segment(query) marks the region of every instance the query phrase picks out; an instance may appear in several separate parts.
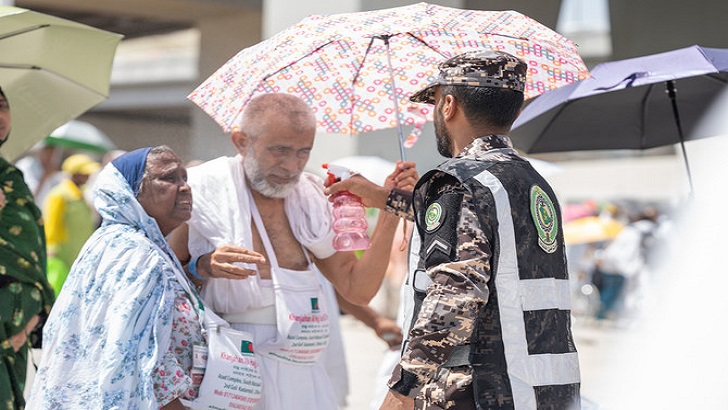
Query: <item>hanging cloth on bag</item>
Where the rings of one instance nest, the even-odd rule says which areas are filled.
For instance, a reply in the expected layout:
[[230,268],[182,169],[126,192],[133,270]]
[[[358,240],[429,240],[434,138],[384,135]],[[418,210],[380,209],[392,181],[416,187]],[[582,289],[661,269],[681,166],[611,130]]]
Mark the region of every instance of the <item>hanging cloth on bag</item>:
[[259,353],[287,363],[302,365],[313,365],[324,352],[329,340],[329,316],[325,297],[317,276],[317,269],[304,250],[308,265],[307,271],[296,271],[280,267],[256,205],[251,195],[250,200],[251,212],[265,249],[271,266],[271,273],[275,297],[277,338],[256,347]]

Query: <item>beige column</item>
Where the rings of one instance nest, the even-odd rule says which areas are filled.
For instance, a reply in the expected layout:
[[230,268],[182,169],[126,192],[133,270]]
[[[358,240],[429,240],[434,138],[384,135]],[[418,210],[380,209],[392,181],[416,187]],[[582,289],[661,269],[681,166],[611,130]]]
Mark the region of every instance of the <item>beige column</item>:
[[[200,31],[199,80],[196,85],[200,84],[239,51],[260,41],[261,37],[261,19],[262,13],[258,11],[246,11],[230,15],[198,20],[197,27]],[[207,160],[222,155],[230,155],[234,153],[228,134],[224,133],[219,125],[197,106],[190,102],[191,110],[191,121],[190,149],[193,158]]]
[[[264,37],[269,37],[313,14],[330,14],[356,12],[360,10],[360,0],[324,0],[291,2],[290,0],[263,0],[263,29]],[[307,166],[307,170],[316,173],[321,173],[321,164],[326,163],[338,158],[351,155],[356,155],[357,151],[356,141],[357,137],[334,134],[328,134],[317,132],[314,147]]]

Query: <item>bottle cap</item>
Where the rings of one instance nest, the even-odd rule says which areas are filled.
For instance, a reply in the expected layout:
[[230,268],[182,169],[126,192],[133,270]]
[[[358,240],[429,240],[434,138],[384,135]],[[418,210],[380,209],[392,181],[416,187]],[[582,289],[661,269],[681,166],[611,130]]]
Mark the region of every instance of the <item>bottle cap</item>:
[[352,176],[359,173],[343,166],[332,164],[322,164],[322,168],[327,169],[328,175],[333,175],[336,180],[342,181],[348,179]]

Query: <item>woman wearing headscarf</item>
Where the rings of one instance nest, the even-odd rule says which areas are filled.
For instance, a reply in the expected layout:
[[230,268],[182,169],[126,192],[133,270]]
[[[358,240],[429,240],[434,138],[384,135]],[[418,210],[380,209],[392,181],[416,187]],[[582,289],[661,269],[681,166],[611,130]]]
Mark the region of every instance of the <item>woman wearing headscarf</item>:
[[[33,201],[33,197],[24,180],[21,172],[5,159],[0,156],[0,352],[1,356],[0,371],[0,409],[22,409],[25,405],[23,394],[25,383],[29,350],[28,333],[35,327],[39,320],[39,314],[49,312],[54,299],[53,291],[46,278],[46,257],[45,238],[40,210]],[[0,146],[7,140],[11,126],[10,105],[0,88]]]
[[201,323],[202,311],[197,294],[189,284],[178,261],[166,243],[165,236],[180,224],[190,218],[192,197],[186,178],[186,171],[180,159],[167,146],[137,150],[123,155],[108,164],[99,174],[94,186],[95,195],[94,204],[103,219],[101,227],[89,238],[72,268],[45,327],[43,356],[28,405],[31,409],[183,409],[180,399],[192,399],[195,394],[190,372],[192,365],[192,345],[202,342]]

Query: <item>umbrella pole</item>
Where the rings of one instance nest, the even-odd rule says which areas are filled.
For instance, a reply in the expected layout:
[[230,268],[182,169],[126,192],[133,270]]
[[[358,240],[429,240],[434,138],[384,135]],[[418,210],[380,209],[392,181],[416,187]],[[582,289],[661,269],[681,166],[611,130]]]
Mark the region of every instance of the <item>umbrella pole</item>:
[[389,71],[392,90],[392,98],[394,105],[395,112],[397,120],[397,127],[399,140],[399,144],[401,160],[405,161],[404,141],[402,129],[402,125],[400,117],[400,112],[398,98],[395,85],[395,79],[390,55],[389,40],[391,36],[387,35],[378,37],[384,41],[387,53],[387,60]]
[[680,120],[676,99],[676,89],[674,81],[670,80],[666,82],[666,91],[668,95],[671,100],[672,108],[677,128],[680,141],[681,149],[684,161],[686,167],[690,190],[691,196],[694,191],[691,172],[688,159],[686,152],[683,133]]

